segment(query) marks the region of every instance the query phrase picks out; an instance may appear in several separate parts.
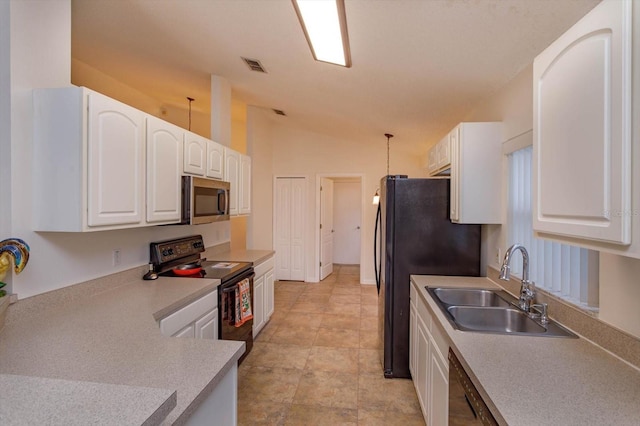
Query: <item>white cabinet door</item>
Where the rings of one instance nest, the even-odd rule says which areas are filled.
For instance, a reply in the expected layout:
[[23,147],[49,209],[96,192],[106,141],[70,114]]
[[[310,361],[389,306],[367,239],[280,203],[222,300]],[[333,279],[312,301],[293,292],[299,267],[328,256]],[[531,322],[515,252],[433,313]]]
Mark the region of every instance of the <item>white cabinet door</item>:
[[181,176],[183,149],[183,136],[184,132],[181,128],[154,117],[147,117],[146,135],[147,163],[146,219],[148,223],[158,224],[163,223],[175,223],[181,220]]
[[141,223],[143,219],[145,154],[144,147],[144,116],[142,112],[119,102],[90,91],[88,95],[88,142],[87,146],[88,162],[87,168],[88,178],[88,207],[87,226],[98,226]]
[[416,355],[417,355],[415,368],[416,372],[415,379],[414,377],[415,383],[416,391],[423,414],[427,419],[428,409],[428,392],[429,370],[430,342],[427,327],[418,315],[416,328],[417,334],[417,346]]
[[216,142],[207,139],[207,159],[206,176],[212,178],[222,180],[224,176],[224,147]]
[[272,268],[265,274],[265,288],[264,292],[265,302],[265,322],[269,320],[272,315],[274,311],[274,273]]
[[534,61],[534,108],[533,227],[536,231],[622,245],[631,243],[631,160],[631,41],[631,1],[612,0],[602,2],[540,54]]
[[446,137],[438,143],[437,148],[437,162],[436,169],[443,169],[450,165],[451,161],[451,157],[450,146],[451,146],[450,139]]
[[183,172],[186,174],[190,174],[204,177],[207,166],[207,146],[208,140],[205,138],[191,132],[185,132],[184,139],[184,161]]
[[230,183],[229,215],[239,215],[239,202],[238,197],[240,193],[239,186],[240,179],[239,175],[240,171],[240,154],[234,150],[224,147],[224,154],[225,165],[224,174],[224,180]]
[[437,153],[438,145],[436,144],[429,150],[428,155],[427,165],[429,174],[432,175],[437,171],[438,167],[438,157]]
[[451,189],[450,218],[452,222],[468,224],[501,224],[501,208],[502,204],[501,191],[502,157],[502,145],[501,141],[502,125],[498,122],[481,122],[473,123],[465,122],[458,125],[449,135],[451,163]]
[[414,301],[413,296],[414,291],[412,286],[411,292],[412,294],[412,299],[410,299],[409,332],[409,340],[410,344],[409,357],[409,368],[411,375],[414,380],[414,385],[416,385],[416,381],[415,381],[417,374],[415,366],[417,357],[416,353],[417,351],[417,315]]
[[239,201],[239,215],[246,215],[251,213],[251,179],[252,175],[251,172],[251,157],[244,155],[240,155],[240,171],[239,175],[240,181],[239,188],[240,186]]
[[206,339],[217,340],[218,336],[218,309],[214,309],[199,319],[194,323],[195,333],[195,337],[201,339]]
[[177,332],[173,335],[170,337],[179,337],[194,338],[195,336],[195,325],[192,323],[184,327],[184,328]]
[[448,360],[442,356],[436,347],[435,343],[431,341],[430,349],[429,374],[430,379],[429,388],[429,402],[428,406],[429,420],[427,423],[434,426],[446,426],[448,423],[448,382]]
[[258,334],[265,324],[265,313],[264,308],[265,292],[265,276],[263,275],[254,279],[253,308],[253,334],[254,338]]

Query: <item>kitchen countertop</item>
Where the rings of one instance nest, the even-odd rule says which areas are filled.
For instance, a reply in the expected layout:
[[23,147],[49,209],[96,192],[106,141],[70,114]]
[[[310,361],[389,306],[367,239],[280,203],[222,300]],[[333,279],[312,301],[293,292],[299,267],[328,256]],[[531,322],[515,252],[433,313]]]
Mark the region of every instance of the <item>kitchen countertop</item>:
[[640,420],[640,371],[583,338],[579,339],[502,335],[459,331],[453,328],[441,310],[424,288],[426,286],[500,288],[488,278],[431,276],[410,276],[436,322],[449,338],[451,346],[488,406],[500,424],[516,425],[578,425],[595,424],[638,425]]
[[[44,304],[35,297],[18,302],[19,310],[10,305],[6,324],[0,336],[0,374],[11,379],[8,375],[27,376],[17,380],[23,390],[43,383],[69,396],[90,388],[97,407],[112,407],[100,420],[100,424],[140,424],[140,413],[148,413],[147,424],[158,424],[167,414],[164,424],[181,424],[208,395],[244,352],[244,342],[163,337],[156,321],[218,288],[219,279],[160,278],[154,281],[135,280],[99,291],[87,292],[87,296]],[[63,413],[39,394],[25,391],[11,395],[32,408],[34,418],[58,419]],[[132,391],[141,396],[136,402],[137,410],[121,410],[123,394]],[[0,420],[16,414],[4,391],[0,398]],[[69,417],[60,424],[71,424],[79,422],[73,411],[66,411]],[[36,378],[57,380],[43,382]]]
[[209,255],[208,253],[206,257],[211,260],[231,262],[231,261],[240,262],[249,262],[256,266],[263,262],[276,253],[271,250],[231,250],[224,252]]

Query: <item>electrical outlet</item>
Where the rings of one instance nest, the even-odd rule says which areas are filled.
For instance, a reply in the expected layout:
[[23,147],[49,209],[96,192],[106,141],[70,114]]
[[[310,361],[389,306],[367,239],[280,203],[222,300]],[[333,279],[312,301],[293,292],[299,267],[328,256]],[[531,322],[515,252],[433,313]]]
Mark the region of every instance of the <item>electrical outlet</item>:
[[121,250],[119,249],[114,249],[112,254],[113,266],[117,266],[120,265],[121,261]]
[[499,266],[502,261],[501,249],[497,247],[496,250],[496,254],[495,263]]

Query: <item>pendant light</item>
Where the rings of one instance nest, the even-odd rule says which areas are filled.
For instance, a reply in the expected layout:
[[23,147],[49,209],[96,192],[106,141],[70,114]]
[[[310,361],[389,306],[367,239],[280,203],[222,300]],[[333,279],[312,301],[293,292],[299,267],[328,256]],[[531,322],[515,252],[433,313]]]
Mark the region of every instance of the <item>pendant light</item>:
[[189,103],[188,118],[188,130],[191,131],[192,110],[192,102],[196,99],[189,97],[187,97]]
[[[389,133],[385,133],[384,135],[387,139],[387,172],[386,176],[390,175],[389,174],[389,158],[390,140],[394,135]],[[373,204],[378,206],[380,197],[379,193],[380,189],[378,187],[373,197]]]

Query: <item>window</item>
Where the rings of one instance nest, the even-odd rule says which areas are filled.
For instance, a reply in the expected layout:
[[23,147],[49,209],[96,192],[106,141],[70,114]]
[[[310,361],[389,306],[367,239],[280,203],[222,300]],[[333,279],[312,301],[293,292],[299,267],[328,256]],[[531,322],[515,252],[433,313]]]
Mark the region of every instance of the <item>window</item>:
[[[513,152],[508,155],[509,172],[508,189],[508,246],[517,243],[523,244],[530,254],[530,279],[535,282],[537,288],[541,288],[558,297],[585,308],[596,308],[598,304],[598,252],[542,239],[534,237],[532,225],[532,145]],[[512,271],[521,277],[522,265],[521,256],[513,256]]]

